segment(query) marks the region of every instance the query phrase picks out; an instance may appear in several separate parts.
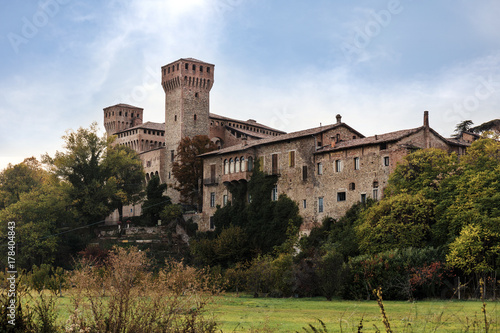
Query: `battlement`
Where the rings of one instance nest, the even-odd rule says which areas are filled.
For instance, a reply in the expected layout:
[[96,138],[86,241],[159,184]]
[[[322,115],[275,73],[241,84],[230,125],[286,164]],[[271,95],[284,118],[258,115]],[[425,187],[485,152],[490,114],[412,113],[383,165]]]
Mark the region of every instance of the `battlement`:
[[214,79],[214,69],[215,65],[203,62],[199,60],[191,58],[182,58],[178,60],[162,67],[162,85],[165,92],[169,91],[181,86],[186,86],[208,91],[212,88]]

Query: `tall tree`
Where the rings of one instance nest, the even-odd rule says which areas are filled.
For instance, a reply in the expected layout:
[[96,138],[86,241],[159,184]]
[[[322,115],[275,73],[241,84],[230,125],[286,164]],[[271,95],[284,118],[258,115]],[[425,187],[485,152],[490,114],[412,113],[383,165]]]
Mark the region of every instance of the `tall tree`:
[[199,155],[215,150],[218,147],[212,142],[208,136],[204,135],[198,135],[191,138],[187,137],[183,138],[179,144],[177,151],[177,157],[172,170],[174,177],[178,180],[178,185],[176,188],[181,194],[183,202],[196,206],[201,212],[203,194],[202,196],[203,167],[203,163]]
[[142,205],[142,209],[143,215],[147,217],[149,221],[154,226],[160,218],[160,214],[166,206],[171,204],[171,199],[164,194],[167,188],[167,183],[160,184],[160,180],[159,176],[155,175],[149,181],[146,188],[146,199]]
[[453,137],[459,139],[465,131],[466,132],[470,131],[473,124],[474,123],[470,120],[465,120],[456,125]]
[[111,203],[113,208],[118,209],[119,215],[119,220],[123,222],[123,206],[136,203],[141,199],[142,195],[143,184],[145,177],[142,162],[138,154],[132,148],[121,145],[112,145],[107,148],[106,154],[103,163],[103,167],[108,174],[108,178],[107,182],[113,182],[115,189],[114,194],[111,198]]
[[76,131],[69,131],[63,136],[65,152],[57,152],[53,158],[46,154],[43,161],[50,166],[52,172],[69,183],[68,194],[73,205],[79,213],[80,217],[84,224],[96,224],[104,220],[112,211],[128,201],[139,189],[139,178],[143,177],[143,172],[138,163],[138,159],[129,150],[112,146],[114,138],[105,138],[98,135],[97,123],[93,123],[88,129],[80,128]]

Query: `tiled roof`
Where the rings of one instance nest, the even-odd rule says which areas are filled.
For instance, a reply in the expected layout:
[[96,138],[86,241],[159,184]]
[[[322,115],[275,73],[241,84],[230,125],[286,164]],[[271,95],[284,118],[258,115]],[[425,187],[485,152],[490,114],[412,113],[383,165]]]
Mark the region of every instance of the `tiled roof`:
[[272,137],[272,135],[248,130],[238,128],[227,126],[225,126],[227,130],[230,130],[244,134],[247,136],[254,137],[261,139]]
[[248,121],[240,120],[236,119],[218,115],[210,112],[209,117],[213,119],[220,120],[235,122],[245,124],[251,126],[257,127],[269,130],[276,132],[285,134],[286,132],[267,126],[257,122],[246,120]]
[[359,135],[359,136],[364,137],[363,135],[349,127],[349,126],[343,123],[334,124],[318,127],[304,130],[271,137],[258,140],[250,141],[232,146],[218,150],[203,154],[200,156],[218,155],[247,149],[268,144],[277,143],[283,141],[291,140],[309,136],[316,135],[321,133],[335,128],[341,126],[345,126]]
[[346,149],[354,147],[384,143],[389,142],[396,141],[415,133],[423,129],[423,125],[422,127],[411,129],[401,130],[393,132],[362,138],[345,141],[337,142],[334,147],[329,146],[317,151],[317,153],[336,150]]
[[165,131],[165,123],[146,122],[146,123],[141,124],[133,127],[122,130],[116,133],[118,133],[125,132],[130,130],[139,129],[149,129],[154,130]]
[[208,65],[214,66],[213,64],[209,63],[193,58],[189,57],[191,58],[181,58],[177,60],[167,64],[161,67],[169,66],[179,61],[187,61],[200,63]]
[[123,107],[130,108],[139,109],[143,110],[143,108],[138,107],[127,104],[121,103],[114,105],[104,108],[105,109],[107,109],[113,107]]

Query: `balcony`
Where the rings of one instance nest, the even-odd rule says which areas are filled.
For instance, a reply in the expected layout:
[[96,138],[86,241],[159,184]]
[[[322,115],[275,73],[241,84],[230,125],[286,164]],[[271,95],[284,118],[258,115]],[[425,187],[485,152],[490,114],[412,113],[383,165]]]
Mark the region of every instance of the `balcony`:
[[207,178],[203,179],[203,185],[206,186],[217,186],[219,183],[219,178],[217,177],[213,177],[211,178]]
[[222,175],[222,181],[223,183],[227,182],[238,181],[243,181],[241,180],[247,181],[249,180],[252,174],[252,172],[250,171],[242,171],[244,172],[239,172],[226,174]]

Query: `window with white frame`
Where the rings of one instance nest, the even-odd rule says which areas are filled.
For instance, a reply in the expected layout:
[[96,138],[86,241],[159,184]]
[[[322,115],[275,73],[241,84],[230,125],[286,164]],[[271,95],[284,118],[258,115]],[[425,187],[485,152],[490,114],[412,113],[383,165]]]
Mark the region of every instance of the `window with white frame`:
[[355,157],[354,160],[354,170],[359,170],[360,168],[360,161],[359,157]]

